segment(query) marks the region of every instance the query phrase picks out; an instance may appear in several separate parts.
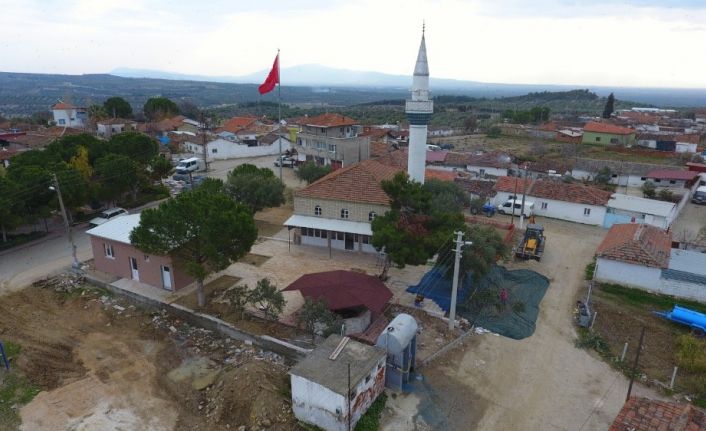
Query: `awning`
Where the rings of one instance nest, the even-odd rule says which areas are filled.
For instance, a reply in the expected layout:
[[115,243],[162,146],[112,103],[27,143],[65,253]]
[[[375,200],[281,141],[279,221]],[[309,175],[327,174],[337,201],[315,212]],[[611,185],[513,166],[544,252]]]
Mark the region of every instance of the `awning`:
[[294,214],[282,224],[288,227],[302,227],[341,232],[351,233],[372,236],[371,224],[367,223],[333,219],[309,216],[298,215]]

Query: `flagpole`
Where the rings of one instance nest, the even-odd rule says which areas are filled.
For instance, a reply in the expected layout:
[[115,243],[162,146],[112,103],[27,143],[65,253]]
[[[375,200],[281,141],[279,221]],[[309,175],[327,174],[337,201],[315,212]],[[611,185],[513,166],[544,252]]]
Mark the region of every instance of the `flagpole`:
[[279,146],[279,176],[281,181],[283,182],[283,175],[282,168],[283,170],[282,148],[281,121],[281,86],[280,63],[280,51],[278,47],[277,61],[278,91],[278,120],[277,131]]

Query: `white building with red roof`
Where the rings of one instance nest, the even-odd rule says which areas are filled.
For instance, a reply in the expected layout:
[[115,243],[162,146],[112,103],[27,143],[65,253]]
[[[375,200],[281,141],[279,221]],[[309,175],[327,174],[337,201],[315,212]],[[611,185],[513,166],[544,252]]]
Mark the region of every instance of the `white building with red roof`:
[[596,251],[596,266],[594,277],[596,281],[616,284],[662,294],[701,301],[706,301],[706,254],[688,250],[672,249],[672,240],[671,233],[654,226],[643,224],[616,224],[611,227]]
[[87,112],[85,108],[75,106],[69,103],[63,102],[59,102],[52,107],[53,118],[56,125],[64,127],[84,128],[87,124],[88,120]]

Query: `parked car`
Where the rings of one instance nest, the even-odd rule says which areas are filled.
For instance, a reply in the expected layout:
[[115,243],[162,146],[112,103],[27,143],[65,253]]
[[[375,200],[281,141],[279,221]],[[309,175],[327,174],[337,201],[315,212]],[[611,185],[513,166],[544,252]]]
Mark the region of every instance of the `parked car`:
[[97,216],[89,221],[89,227],[95,227],[100,225],[116,217],[129,214],[129,212],[125,209],[117,207],[113,207],[102,212]]
[[706,186],[699,186],[696,190],[694,194],[691,199],[691,202],[695,204],[706,204]]
[[503,205],[498,208],[498,212],[502,214],[506,214],[513,215],[513,205],[514,207],[514,214],[519,216],[522,213],[526,218],[534,214],[534,202],[524,201],[524,208],[522,212],[519,212],[522,207],[522,201],[520,200],[508,199]]
[[454,149],[454,145],[449,143],[443,143],[445,144],[440,144],[439,147],[443,150],[450,150]]
[[205,162],[201,159],[194,157],[182,160],[180,160],[176,167],[176,172],[180,174],[187,174],[190,172],[197,172],[204,171],[206,168]]
[[279,167],[280,165],[284,167],[294,167],[295,163],[295,161],[292,157],[282,156],[277,158],[274,162],[274,166]]

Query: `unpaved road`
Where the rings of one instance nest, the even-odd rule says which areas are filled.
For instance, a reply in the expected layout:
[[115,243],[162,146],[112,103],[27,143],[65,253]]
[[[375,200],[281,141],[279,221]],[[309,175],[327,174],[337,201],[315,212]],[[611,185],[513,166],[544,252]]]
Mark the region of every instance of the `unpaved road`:
[[[475,336],[464,346],[421,372],[435,394],[437,406],[447,421],[431,429],[478,430],[607,430],[623,404],[627,390],[627,379],[587,351],[573,347],[576,335],[572,322],[572,312],[578,292],[584,286],[583,271],[606,232],[599,228],[552,220],[540,219],[546,228],[547,246],[542,262],[520,263],[510,267],[533,269],[549,277],[551,284],[541,304],[536,332],[529,338],[518,341],[488,334]],[[403,399],[410,407],[407,418],[417,415],[415,402]],[[405,429],[393,420],[383,430]],[[649,390],[638,387],[634,392],[643,393]],[[396,405],[394,401],[391,405],[401,413]]]

